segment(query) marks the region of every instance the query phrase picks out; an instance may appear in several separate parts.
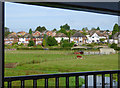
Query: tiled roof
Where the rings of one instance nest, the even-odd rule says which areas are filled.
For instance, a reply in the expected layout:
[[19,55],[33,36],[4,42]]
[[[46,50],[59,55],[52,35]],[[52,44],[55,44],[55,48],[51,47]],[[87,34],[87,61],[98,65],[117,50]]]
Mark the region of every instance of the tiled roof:
[[54,36],[56,37],[68,37],[63,33],[59,33]]
[[72,37],[84,37],[86,36],[80,33],[81,32],[76,32]]

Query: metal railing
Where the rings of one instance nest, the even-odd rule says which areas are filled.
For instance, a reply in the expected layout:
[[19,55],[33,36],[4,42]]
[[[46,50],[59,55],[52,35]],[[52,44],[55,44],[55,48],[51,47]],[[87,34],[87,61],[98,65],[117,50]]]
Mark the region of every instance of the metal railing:
[[52,74],[48,74],[36,75],[22,76],[6,77],[4,78],[4,82],[7,82],[7,87],[10,88],[15,85],[12,85],[12,82],[15,81],[21,81],[21,88],[24,88],[25,86],[25,81],[28,80],[33,80],[33,88],[37,88],[37,80],[40,79],[45,79],[45,88],[48,88],[49,84],[48,86],[48,79],[51,78],[55,78],[55,87],[58,88],[59,88],[59,78],[61,77],[65,77],[66,79],[66,83],[65,81],[66,87],[67,88],[69,88],[69,77],[75,77],[75,88],[79,88],[79,76],[84,76],[85,80],[85,88],[88,88],[88,76],[91,75],[93,76],[93,88],[97,88],[97,82],[96,84],[97,77],[95,76],[100,75],[101,75],[102,79],[102,88],[105,88],[105,75],[107,74],[111,75],[109,76],[110,78],[110,88],[113,88],[113,74],[117,74],[117,88],[120,88],[120,70],[113,70],[111,71],[100,71],[84,72],[80,72],[68,73]]

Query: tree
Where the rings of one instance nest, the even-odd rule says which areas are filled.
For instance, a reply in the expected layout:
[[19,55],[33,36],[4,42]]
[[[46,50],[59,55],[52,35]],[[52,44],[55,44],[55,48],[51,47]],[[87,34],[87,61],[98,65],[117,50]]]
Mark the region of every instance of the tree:
[[42,28],[41,26],[41,31],[39,32],[43,32],[47,30],[44,26]]
[[102,38],[101,37],[100,42],[104,42],[105,40],[106,39]]
[[100,30],[100,28],[98,26],[96,30]]
[[35,31],[43,32],[47,30],[43,25],[43,27],[39,26],[38,26]]
[[84,35],[87,35],[87,31],[86,33],[87,29],[86,28],[82,28],[83,33],[82,31],[83,36]]
[[75,33],[75,32],[71,30],[68,32],[66,32],[67,37],[69,38],[69,43],[70,41],[71,36]]
[[96,30],[96,28],[92,27],[91,30]]
[[70,30],[70,26],[67,24],[64,25],[59,27],[62,29],[63,28],[66,30]]
[[47,46],[47,35],[45,33],[44,35],[42,44],[44,47]]
[[55,38],[50,36],[47,38],[47,43],[50,47],[51,46],[57,45],[57,42]]
[[30,27],[29,32],[29,34],[32,34],[32,29]]
[[87,31],[88,31],[88,28],[87,27],[83,28]]
[[42,44],[45,48],[46,44],[46,40],[44,38]]
[[106,32],[109,32],[109,30],[106,30]]
[[52,31],[55,32],[53,31],[57,31],[57,29],[55,27]]
[[113,28],[112,35],[113,35],[118,32],[119,32],[119,28],[118,24],[115,24]]
[[58,33],[62,33],[67,34],[66,30],[63,28],[62,28],[58,31],[56,32]]
[[32,40],[29,40],[29,42],[28,46],[34,46],[35,44],[36,43]]
[[9,28],[5,27],[4,29],[5,31],[4,32],[4,36],[7,37],[10,33]]

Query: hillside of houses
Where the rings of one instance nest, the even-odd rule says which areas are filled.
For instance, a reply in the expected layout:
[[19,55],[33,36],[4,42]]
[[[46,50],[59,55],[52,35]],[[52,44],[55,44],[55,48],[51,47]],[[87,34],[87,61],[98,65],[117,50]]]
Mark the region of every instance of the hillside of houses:
[[[61,33],[57,33],[57,31],[45,31],[43,32],[35,31],[31,34],[27,33],[23,31],[22,31],[15,33],[16,32],[11,33],[6,37],[4,39],[4,44],[13,45],[11,44],[16,43],[20,44],[23,43],[24,45],[28,45],[29,41],[30,40],[32,39],[35,43],[37,45],[42,45],[44,37],[44,35],[51,36],[55,38],[58,43],[60,43],[60,42],[62,39],[67,40],[69,40],[69,36],[65,35],[67,34]],[[98,43],[102,42],[103,43],[110,43],[110,44],[114,43],[118,44],[118,37],[120,33],[118,32],[114,34],[110,39],[109,36],[110,35],[112,34],[112,31],[106,32],[107,31],[95,30],[90,30],[85,33],[87,33],[86,35],[82,34],[82,31],[77,31],[72,35],[70,37],[70,42],[75,42],[75,44],[80,45],[85,44]]]

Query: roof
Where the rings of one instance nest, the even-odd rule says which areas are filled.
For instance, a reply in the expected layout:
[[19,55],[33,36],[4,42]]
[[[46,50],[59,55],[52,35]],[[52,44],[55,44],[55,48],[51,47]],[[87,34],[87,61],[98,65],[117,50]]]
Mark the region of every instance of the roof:
[[118,35],[120,35],[120,32],[115,33],[112,37],[112,39],[118,39]]
[[84,37],[86,36],[80,33],[81,32],[77,32],[73,35],[71,36],[74,37]]
[[[39,2],[35,2],[34,0],[32,1],[34,2],[28,2],[29,0],[23,0],[27,2],[21,2],[20,1],[16,3],[20,3],[34,5],[42,6],[53,7],[57,8],[70,9],[74,10],[85,11],[92,12],[105,14],[116,15],[120,15],[119,12],[120,14],[120,10],[118,6],[119,6],[119,2],[77,2],[79,1],[75,2],[76,1],[72,2],[50,2],[50,0],[47,1],[49,2],[40,2],[38,1],[40,0],[36,0]],[[30,0],[31,1],[33,0]]]
[[59,33],[54,36],[56,37],[68,37],[63,33]]
[[19,37],[15,35],[11,35],[11,34],[6,37],[8,38],[17,38]]
[[26,33],[28,34],[26,34],[23,36],[21,37],[24,38],[36,38],[30,34]]
[[93,33],[90,34],[90,37],[95,33],[99,36],[108,36],[106,34],[98,32],[93,32]]
[[40,35],[35,38],[43,38],[43,35]]

